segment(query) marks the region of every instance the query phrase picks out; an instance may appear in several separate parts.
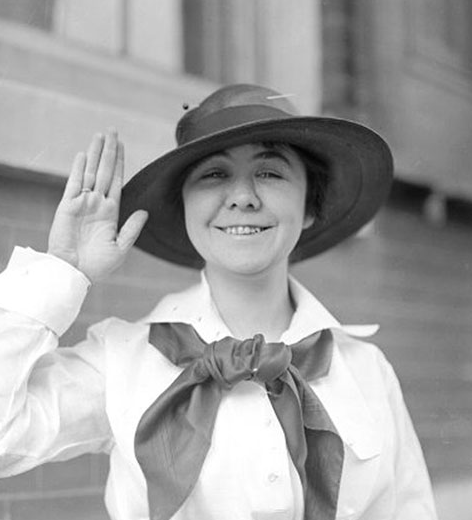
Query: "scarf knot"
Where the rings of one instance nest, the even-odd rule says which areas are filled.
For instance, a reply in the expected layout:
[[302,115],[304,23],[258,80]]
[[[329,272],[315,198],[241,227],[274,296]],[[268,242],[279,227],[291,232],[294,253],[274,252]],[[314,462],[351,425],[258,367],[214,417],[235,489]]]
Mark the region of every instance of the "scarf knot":
[[263,383],[268,383],[279,377],[289,367],[292,357],[290,348],[282,343],[266,343],[262,335],[258,334],[252,338],[240,341],[228,337],[210,344],[205,348],[201,357],[199,376],[203,381],[208,377],[212,377],[220,387],[229,390],[242,380],[256,380]]

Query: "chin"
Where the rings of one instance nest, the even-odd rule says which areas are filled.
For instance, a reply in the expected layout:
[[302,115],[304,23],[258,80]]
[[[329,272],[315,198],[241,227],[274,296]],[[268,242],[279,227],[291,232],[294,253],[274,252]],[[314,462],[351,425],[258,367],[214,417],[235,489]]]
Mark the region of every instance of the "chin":
[[255,257],[248,258],[245,256],[239,259],[237,254],[230,257],[222,258],[215,262],[209,262],[219,269],[235,274],[251,276],[261,274],[269,271],[279,264],[274,258],[253,258]]

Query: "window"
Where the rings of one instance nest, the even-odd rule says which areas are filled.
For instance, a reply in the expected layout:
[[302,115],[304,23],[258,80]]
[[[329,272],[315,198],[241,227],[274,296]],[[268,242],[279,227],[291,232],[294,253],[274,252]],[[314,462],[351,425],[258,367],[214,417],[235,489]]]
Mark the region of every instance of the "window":
[[351,0],[331,0],[321,4],[322,14],[322,32],[323,54],[322,62],[323,74],[323,109],[328,113],[336,113],[354,105],[358,102],[358,86],[359,58],[358,18],[357,8]]
[[55,0],[2,0],[0,3],[0,17],[18,23],[25,24],[30,26],[48,31],[52,30],[55,4]]
[[407,4],[409,25],[409,42],[413,47],[413,51],[428,59],[465,72],[472,72],[472,64],[470,57],[472,50],[472,34],[470,30],[472,23],[472,2],[468,0],[417,0],[419,1]]
[[171,72],[178,72],[183,69],[182,30],[182,17],[181,0],[13,0],[0,0],[0,18],[50,32],[62,39],[71,41],[84,48],[118,56],[125,56],[144,65]]

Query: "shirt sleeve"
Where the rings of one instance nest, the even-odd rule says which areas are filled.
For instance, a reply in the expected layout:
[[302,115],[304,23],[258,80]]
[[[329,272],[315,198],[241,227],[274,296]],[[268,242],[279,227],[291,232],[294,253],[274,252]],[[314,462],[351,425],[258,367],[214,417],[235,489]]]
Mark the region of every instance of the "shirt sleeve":
[[396,434],[395,445],[395,487],[396,509],[395,520],[438,520],[430,481],[422,450],[408,411],[405,404],[401,388],[397,377],[389,362],[383,358],[386,372],[385,380],[388,386],[388,396],[393,414]]
[[78,314],[89,285],[84,275],[59,259],[29,250],[17,248],[7,268],[0,276],[0,477],[21,473],[47,461],[68,459],[89,452],[108,451],[111,443],[111,434],[105,411],[105,354],[102,340],[106,323],[91,328],[86,340],[74,347],[57,349],[59,336],[67,329]]
[[68,329],[78,315],[84,299],[91,284],[84,274],[66,262],[54,256],[37,252],[29,248],[16,247],[6,269],[0,276],[0,309],[11,311],[31,318],[41,323],[60,336]]

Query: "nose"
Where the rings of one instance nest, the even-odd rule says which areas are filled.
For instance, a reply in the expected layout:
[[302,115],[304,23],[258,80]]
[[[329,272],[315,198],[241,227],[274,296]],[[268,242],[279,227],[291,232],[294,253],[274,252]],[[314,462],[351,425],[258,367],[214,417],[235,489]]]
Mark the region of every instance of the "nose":
[[261,206],[261,201],[259,197],[253,180],[249,178],[240,178],[234,180],[228,188],[226,196],[226,206],[230,209],[237,208],[243,210],[258,210]]

